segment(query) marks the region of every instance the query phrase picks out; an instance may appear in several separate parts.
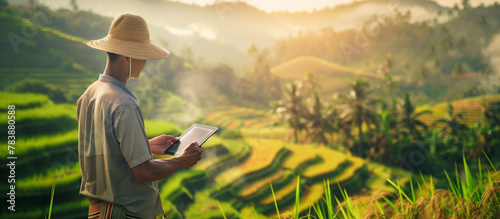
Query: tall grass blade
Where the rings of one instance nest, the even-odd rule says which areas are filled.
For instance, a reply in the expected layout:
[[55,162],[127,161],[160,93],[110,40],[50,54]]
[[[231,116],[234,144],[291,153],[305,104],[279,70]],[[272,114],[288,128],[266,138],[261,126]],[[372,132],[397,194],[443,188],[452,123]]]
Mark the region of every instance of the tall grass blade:
[[325,195],[327,207],[328,214],[328,218],[331,219],[333,218],[333,209],[331,193],[330,184],[328,177],[326,180],[325,187]]
[[218,206],[221,212],[224,219],[228,219],[227,218],[221,205],[219,201],[217,199]]
[[51,195],[51,199],[50,203],[49,212],[48,219],[52,218],[51,217],[52,210],[53,204],[54,195],[55,191],[55,184],[52,185]]
[[[387,179],[389,182],[390,183],[397,189],[401,198],[401,202],[403,201],[402,198],[403,197],[405,197],[406,200],[410,202],[412,203],[410,204],[414,204],[413,200],[409,198],[406,194],[401,188],[400,183],[399,185],[399,180],[397,180],[397,184],[392,181],[393,180]],[[412,189],[413,191],[413,188]]]
[[449,187],[457,200],[458,200],[459,196],[459,192],[458,185],[455,185],[455,184],[451,179],[447,171],[445,170],[444,172],[448,181],[449,185]]
[[314,210],[316,213],[318,219],[325,219],[324,212],[324,210],[323,210],[320,202],[317,203],[317,207],[314,205],[312,205]]
[[394,203],[388,199],[386,198],[388,197],[383,197],[383,198],[386,202],[387,203],[396,211],[400,214],[401,213],[400,209],[396,207]]
[[280,217],[280,214],[276,199],[274,191],[272,185],[272,183],[270,183],[270,185],[273,197],[276,210],[278,218],[278,219],[282,219]]
[[412,198],[412,202],[415,203],[416,201],[416,197],[413,185],[413,182],[411,178],[410,179],[410,183]]
[[295,218],[299,218],[299,211],[300,197],[299,199],[300,193],[300,174],[297,178],[296,191],[295,208]]
[[[340,209],[341,212],[345,219],[346,218],[350,218],[351,217],[347,217],[347,215],[345,211],[343,206],[341,206]],[[336,201],[339,207],[341,204],[341,203],[335,195],[335,197]]]
[[493,164],[489,158],[484,150],[483,149],[483,153],[487,159],[494,171],[494,172],[498,172],[495,167],[495,165],[493,165]]

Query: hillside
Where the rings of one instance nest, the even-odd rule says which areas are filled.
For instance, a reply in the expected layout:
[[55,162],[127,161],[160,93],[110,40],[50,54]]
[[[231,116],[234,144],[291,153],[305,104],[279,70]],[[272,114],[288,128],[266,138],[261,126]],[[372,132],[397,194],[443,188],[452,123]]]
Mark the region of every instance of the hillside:
[[[382,15],[388,14],[391,9],[396,8],[400,11],[406,12],[408,9],[419,16],[413,17],[412,22],[418,22],[432,18],[440,11],[444,12],[450,9],[444,7],[433,1],[423,0],[402,0],[395,2],[388,0],[364,0],[362,1],[355,1],[351,3],[341,4],[334,7],[319,9],[313,12],[275,12],[271,14],[273,18],[297,29],[304,30],[316,30],[331,26],[336,30],[339,31],[351,28],[357,28],[361,24],[368,20],[372,19],[375,14]],[[446,20],[449,16],[442,16],[441,20]]]
[[310,71],[313,75],[314,79],[320,86],[321,91],[325,94],[330,94],[336,91],[344,91],[355,78],[366,78],[370,80],[377,79],[381,79],[382,77],[373,73],[360,71],[355,70],[344,66],[338,65],[317,57],[311,56],[299,56],[276,66],[271,69],[271,73],[286,81],[293,80],[299,80],[304,77],[304,73]]
[[[0,83],[0,90],[16,82],[26,79],[38,79],[57,86],[64,90],[69,97],[79,95],[97,78],[98,74],[89,71],[88,68],[94,69],[103,68],[102,64],[105,59],[98,59],[104,56],[84,45],[86,41],[80,38],[66,34],[52,28],[34,25],[31,20],[22,18],[11,11],[8,10],[4,11],[0,11],[0,34],[11,38],[0,41],[0,45],[3,49],[0,52],[0,73],[3,79]],[[30,29],[36,32],[30,37],[26,36],[23,31],[25,29]],[[15,42],[22,40],[18,43],[10,43]]]
[[[337,6],[329,9],[319,10],[314,13],[267,13],[251,5],[251,1],[247,3],[240,1],[216,1],[212,4],[208,4],[204,6],[183,3],[175,1],[130,1],[125,4],[118,5],[108,1],[89,0],[77,2],[81,10],[91,10],[97,13],[113,17],[125,11],[132,13],[143,15],[150,24],[160,29],[167,30],[170,34],[164,38],[175,48],[180,48],[185,38],[201,38],[208,39],[207,44],[222,45],[226,43],[228,47],[234,47],[244,53],[254,42],[258,47],[270,46],[278,39],[286,37],[299,31],[316,30],[332,26],[338,31],[356,27],[372,17],[375,12],[380,11],[392,6],[389,0],[381,0],[359,1],[350,4]],[[414,0],[401,3],[401,11],[412,10],[420,16],[415,20],[431,19],[438,9],[446,9],[432,1]],[[48,1],[44,3],[54,8],[61,7],[69,7],[65,4]],[[152,37],[159,41],[155,32]],[[225,57],[230,57],[227,53]]]

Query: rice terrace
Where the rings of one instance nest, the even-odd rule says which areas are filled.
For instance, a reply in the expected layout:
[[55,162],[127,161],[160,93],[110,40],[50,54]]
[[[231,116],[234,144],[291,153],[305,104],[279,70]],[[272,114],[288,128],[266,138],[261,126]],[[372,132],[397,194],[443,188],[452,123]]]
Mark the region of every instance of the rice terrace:
[[[2,140],[0,144],[0,191],[3,195],[0,218],[89,218],[89,199],[80,194],[82,175],[80,164],[77,101],[85,90],[100,77],[106,65],[106,53],[89,48],[85,42],[105,36],[114,17],[126,11],[143,16],[148,23],[151,41],[168,49],[172,53],[167,58],[148,62],[138,78],[131,79],[126,86],[136,96],[144,122],[145,133],[149,139],[163,134],[179,136],[194,123],[218,127],[219,131],[203,144],[202,159],[193,167],[183,167],[157,183],[163,209],[168,218],[263,218],[500,218],[500,8],[499,1],[487,1],[397,0],[330,1],[316,8],[297,3],[301,9],[293,10],[282,3],[279,10],[255,1],[216,1],[203,4],[195,1],[129,1],[130,5],[109,1],[67,1],[61,4],[49,1],[0,0],[0,75],[0,123]],[[153,154],[153,159],[169,159],[175,156]]]

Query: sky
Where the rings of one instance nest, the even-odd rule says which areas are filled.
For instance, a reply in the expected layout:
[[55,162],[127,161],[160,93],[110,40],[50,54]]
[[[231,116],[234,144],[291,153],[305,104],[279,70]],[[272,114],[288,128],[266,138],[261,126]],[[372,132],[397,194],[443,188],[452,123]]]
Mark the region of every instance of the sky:
[[[331,7],[341,4],[349,3],[355,1],[365,1],[363,0],[239,0],[247,3],[267,12],[280,11],[287,10],[291,12],[300,11],[305,11],[303,10],[311,11],[314,9],[320,9],[328,6]],[[200,5],[214,4],[212,3],[216,2],[221,2],[219,3],[234,1],[238,0],[170,0],[175,1],[187,3],[191,4],[192,3]],[[433,0],[443,6],[451,7],[455,4],[460,4],[463,0]],[[500,0],[469,0],[474,7],[484,2],[485,5],[489,5],[495,2],[500,2]],[[59,5],[68,5],[70,0],[34,0],[40,2],[50,2],[48,3],[58,2]],[[26,3],[30,1],[26,0],[8,0],[8,2],[13,3]],[[77,0],[77,2],[86,0]],[[139,1],[145,1],[143,0],[136,0]]]
[[[349,3],[356,0],[244,0],[244,1],[261,9],[268,12],[275,11],[280,11],[284,10],[293,11],[301,11],[306,10],[310,11],[314,9],[314,8],[319,9],[328,6],[336,6],[334,5]],[[233,0],[176,0],[176,1],[188,3],[193,3],[201,5],[211,4],[215,2],[220,2],[235,1]],[[444,6],[451,7],[456,3],[460,4],[462,0],[434,0]],[[488,5],[499,0],[469,0],[473,6],[479,5],[481,3]]]

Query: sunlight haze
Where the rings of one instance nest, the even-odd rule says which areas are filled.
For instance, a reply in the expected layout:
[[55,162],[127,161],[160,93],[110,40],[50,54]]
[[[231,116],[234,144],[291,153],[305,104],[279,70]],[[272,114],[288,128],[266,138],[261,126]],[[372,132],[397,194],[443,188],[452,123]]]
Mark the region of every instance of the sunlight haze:
[[[285,1],[281,0],[247,0],[243,1],[267,12],[278,11],[282,11],[286,10],[292,12],[307,10],[307,11],[311,11],[314,9],[320,9],[326,7],[332,7],[340,4],[344,4],[357,1],[355,0],[311,0],[307,1],[301,0],[289,0]],[[178,0],[179,2],[190,3],[201,5],[213,4],[215,2],[232,2],[229,0]],[[434,0],[438,3],[443,6],[452,7],[456,4],[461,4],[461,0]],[[498,0],[474,0],[470,2],[474,6],[478,5],[483,3],[487,5],[492,4]]]

